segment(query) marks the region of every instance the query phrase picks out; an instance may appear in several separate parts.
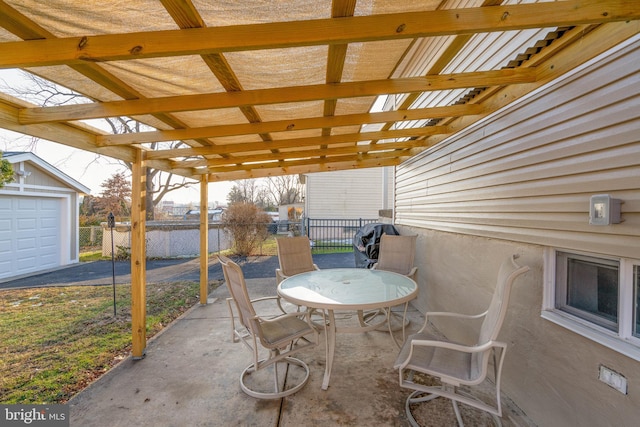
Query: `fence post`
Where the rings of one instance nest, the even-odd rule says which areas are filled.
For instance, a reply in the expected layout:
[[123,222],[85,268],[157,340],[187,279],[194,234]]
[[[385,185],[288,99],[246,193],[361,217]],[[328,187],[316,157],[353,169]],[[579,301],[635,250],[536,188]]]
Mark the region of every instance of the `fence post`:
[[96,240],[96,234],[95,227],[93,226],[90,227],[90,232],[89,241],[90,245],[94,245]]

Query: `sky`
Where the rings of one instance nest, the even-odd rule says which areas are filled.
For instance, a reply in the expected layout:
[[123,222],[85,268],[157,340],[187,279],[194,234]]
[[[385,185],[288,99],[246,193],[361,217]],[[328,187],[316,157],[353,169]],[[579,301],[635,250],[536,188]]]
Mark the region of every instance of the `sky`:
[[[0,129],[0,151],[31,151],[43,160],[52,165],[91,190],[91,195],[97,196],[103,191],[101,184],[116,173],[125,172],[127,177],[131,176],[126,167],[114,159],[49,141],[28,136]],[[198,183],[194,182],[189,188],[181,189],[170,193],[162,200],[188,205],[199,206],[200,196]],[[234,184],[232,181],[209,184],[209,205],[226,205],[227,196]],[[10,69],[8,70],[0,70],[0,86],[24,85],[26,80],[23,78],[20,70]],[[371,111],[381,111],[387,97],[379,97]],[[96,126],[93,121],[91,125]]]
[[[37,139],[17,133],[0,129],[0,151],[31,151],[43,160],[52,165],[91,190],[91,195],[98,196],[103,190],[101,184],[116,173],[125,172],[127,177],[131,177],[129,171],[115,159],[41,139]],[[169,193],[163,200],[170,201],[180,204],[192,204],[198,207],[200,199],[199,183],[195,182],[191,187]],[[209,204],[226,204],[227,195],[234,184],[233,182],[209,183]],[[0,84],[7,85],[23,81],[15,70],[0,70]]]
[[[0,129],[0,151],[27,151],[32,152],[45,161],[90,189],[92,195],[97,196],[103,191],[101,184],[116,173],[125,172],[126,176],[130,178],[130,174],[125,166],[121,164],[115,159],[41,139],[34,141],[32,137]],[[170,201],[180,204],[192,204],[198,207],[200,200],[200,184],[194,181],[192,186],[169,193],[163,200]],[[226,205],[227,195],[234,184],[233,182],[209,183],[209,203]]]

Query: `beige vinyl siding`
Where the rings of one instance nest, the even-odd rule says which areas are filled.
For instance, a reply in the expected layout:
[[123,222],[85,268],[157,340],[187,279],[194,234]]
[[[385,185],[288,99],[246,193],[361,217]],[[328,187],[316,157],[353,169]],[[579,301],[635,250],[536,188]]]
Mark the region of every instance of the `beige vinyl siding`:
[[[640,44],[637,40],[618,52],[535,94],[517,105],[497,114],[465,133],[400,165],[396,172],[396,224],[475,235],[634,258],[640,258],[640,93]],[[589,196],[604,193],[622,200],[622,223],[609,226],[589,226]]]
[[[378,211],[384,208],[383,173],[383,168],[361,169],[309,174],[307,178],[307,187],[306,194],[307,206],[305,214],[308,218],[339,219],[350,219],[355,218],[374,219],[378,218]],[[393,169],[388,173],[389,181],[393,179]],[[393,191],[386,191],[387,196],[391,199]],[[389,200],[386,206],[392,206]],[[390,183],[386,187],[390,189]]]
[[[396,170],[396,223],[403,234],[417,234],[416,260],[419,294],[413,305],[423,311],[452,311],[470,314],[485,311],[491,297],[498,265],[508,256],[517,252],[520,263],[532,269],[516,281],[500,340],[509,343],[503,373],[503,390],[538,425],[636,425],[639,400],[636,390],[640,380],[637,360],[542,317],[543,285],[548,280],[544,255],[550,247],[640,260],[640,60],[640,36],[631,41],[575,73],[540,90],[523,101],[488,118],[474,128],[401,164]],[[589,226],[589,197],[596,194],[608,194],[623,201],[621,208],[624,223],[608,226]],[[622,394],[598,380],[598,365],[604,365],[626,376],[630,393]],[[446,336],[464,341],[474,332],[455,326],[437,325]]]

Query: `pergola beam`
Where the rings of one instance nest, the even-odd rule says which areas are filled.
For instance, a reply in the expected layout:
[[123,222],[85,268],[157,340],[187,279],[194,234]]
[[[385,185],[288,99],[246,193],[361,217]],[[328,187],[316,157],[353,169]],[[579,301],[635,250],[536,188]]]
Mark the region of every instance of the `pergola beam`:
[[210,181],[230,181],[234,180],[258,178],[305,173],[310,173],[357,169],[390,166],[395,166],[403,161],[407,157],[397,158],[389,157],[382,159],[378,158],[360,159],[355,159],[349,155],[348,160],[340,159],[327,159],[301,164],[285,164],[275,163],[269,167],[265,166],[258,169],[241,169],[231,168],[227,170],[219,170],[208,173]]
[[3,54],[0,58],[0,68],[20,68],[79,63],[216,53],[320,45],[344,44],[348,43],[501,31],[632,20],[640,18],[640,12],[632,0],[569,0],[557,2],[484,7],[324,19],[174,30],[102,35],[3,43]]
[[276,149],[298,148],[308,146],[353,143],[377,139],[405,138],[440,134],[448,132],[448,128],[440,126],[429,126],[429,127],[401,129],[389,131],[366,132],[362,133],[288,139],[263,142],[228,144],[209,147],[201,147],[147,151],[148,159],[166,159],[180,157],[215,155],[260,151]]
[[368,153],[374,151],[385,151],[407,149],[417,147],[424,145],[424,140],[413,139],[406,141],[380,144],[380,143],[363,144],[335,147],[323,147],[316,149],[289,151],[276,153],[258,154],[214,159],[188,160],[171,162],[174,167],[211,167],[229,165],[236,165],[248,163],[252,163],[255,168],[255,163],[264,162],[268,163],[277,160],[298,159],[353,154]]
[[328,99],[347,98],[456,89],[529,83],[534,82],[536,73],[535,68],[518,68],[420,77],[351,82],[251,90],[233,92],[164,97],[160,98],[58,106],[48,107],[27,108],[19,111],[19,121],[23,124],[92,119],[119,116],[132,116],[158,113],[241,107],[251,105],[262,105],[311,101]]
[[275,167],[285,168],[294,166],[323,165],[327,166],[333,163],[340,163],[352,161],[358,162],[369,161],[381,162],[377,166],[392,165],[396,165],[402,161],[398,159],[398,155],[394,152],[380,152],[378,153],[365,153],[359,154],[355,157],[352,155],[347,155],[318,158],[296,159],[281,161],[275,161],[255,164],[226,166],[218,167],[211,167],[201,172],[197,171],[196,174],[216,174],[228,172],[245,170],[250,171],[255,171],[263,169],[272,169]]
[[451,105],[450,106],[372,113],[367,113],[273,121],[267,122],[212,126],[196,128],[154,131],[112,135],[101,135],[96,138],[96,145],[103,146],[124,145],[201,138],[209,138],[277,132],[286,132],[330,127],[330,128],[378,123],[393,122],[474,115],[484,112],[482,106],[475,104]]
[[[94,63],[84,63],[69,66],[74,70],[114,93],[125,99],[141,99],[146,98],[141,93],[113,74],[105,69],[102,65]],[[52,39],[56,39],[55,35],[42,27],[4,2],[0,2],[0,15],[4,18],[2,24],[6,30],[25,40]],[[167,114],[158,114],[154,117],[174,128],[186,128],[185,124],[174,116]],[[206,141],[197,141],[197,145],[208,145]],[[31,70],[31,72],[37,75],[37,70]]]

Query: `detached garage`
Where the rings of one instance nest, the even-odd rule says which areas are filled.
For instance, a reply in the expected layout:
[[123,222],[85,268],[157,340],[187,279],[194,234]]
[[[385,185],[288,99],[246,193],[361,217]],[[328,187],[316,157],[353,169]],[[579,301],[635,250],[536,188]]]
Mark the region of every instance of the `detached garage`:
[[3,157],[12,163],[15,174],[15,181],[4,186],[0,191],[0,282],[78,262],[79,242],[78,235],[79,197],[84,194],[89,194],[90,190],[32,153],[26,152],[4,152]]

